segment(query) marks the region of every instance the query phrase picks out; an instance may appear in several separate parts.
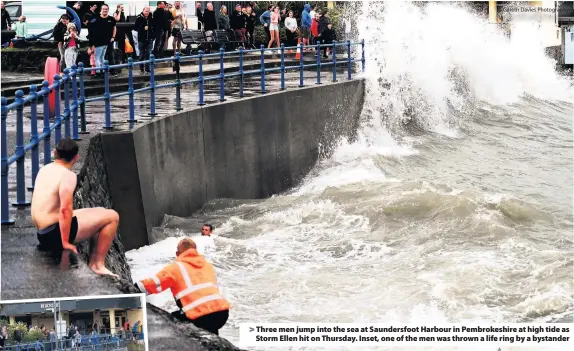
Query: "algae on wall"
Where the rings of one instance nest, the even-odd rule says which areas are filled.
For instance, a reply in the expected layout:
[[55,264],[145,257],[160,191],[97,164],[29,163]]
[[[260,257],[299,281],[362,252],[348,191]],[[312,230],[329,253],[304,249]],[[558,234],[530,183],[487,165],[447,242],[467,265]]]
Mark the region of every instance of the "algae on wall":
[[[74,208],[101,207],[112,209],[113,203],[109,189],[107,174],[104,159],[100,134],[91,138],[86,158],[78,177],[78,181],[74,196]],[[126,259],[124,247],[120,240],[121,234],[118,227],[118,231],[105,261],[106,266],[113,272],[119,275],[124,280],[130,282],[132,281],[130,269]],[[95,250],[95,243],[92,239],[90,242],[86,242],[78,245],[78,250],[83,260],[89,263],[89,257],[91,250]]]

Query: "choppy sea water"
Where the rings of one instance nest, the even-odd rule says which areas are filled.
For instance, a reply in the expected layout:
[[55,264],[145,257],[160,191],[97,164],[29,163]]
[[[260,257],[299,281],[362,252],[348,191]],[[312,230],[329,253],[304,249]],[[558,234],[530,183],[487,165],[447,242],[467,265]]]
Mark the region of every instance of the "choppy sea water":
[[[156,230],[170,234],[170,238],[128,253],[134,280],[155,272],[172,259],[179,236],[197,234],[202,221],[216,224],[216,234],[212,239],[198,238],[200,249],[215,264],[222,291],[233,305],[230,320],[220,334],[238,343],[238,324],[245,322],[352,322],[437,324],[444,322],[573,322],[573,143],[574,89],[572,79],[558,75],[536,40],[540,34],[536,25],[516,22],[511,40],[463,7],[433,3],[423,8],[407,3],[363,3],[358,9],[360,35],[367,40],[368,55],[365,75],[367,91],[358,141],[342,141],[331,157],[321,160],[298,188],[265,200],[216,200],[190,218],[166,217],[164,225]],[[170,311],[176,307],[168,292],[147,300]]]

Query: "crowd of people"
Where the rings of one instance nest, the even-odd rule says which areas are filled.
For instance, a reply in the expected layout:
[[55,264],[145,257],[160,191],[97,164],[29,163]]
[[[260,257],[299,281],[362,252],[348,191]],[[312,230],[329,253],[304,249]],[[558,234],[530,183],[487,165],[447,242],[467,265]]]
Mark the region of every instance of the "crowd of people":
[[[189,29],[189,24],[180,0],[170,4],[164,1],[158,1],[153,12],[149,6],[145,6],[135,20],[133,31],[117,24],[127,21],[123,5],[119,4],[113,12],[107,4],[93,4],[86,10],[80,1],[73,6],[78,13],[83,13],[82,25],[88,32],[87,52],[90,57],[91,67],[101,67],[106,58],[110,65],[124,63],[130,57],[147,60],[152,52],[156,58],[161,58],[167,48],[170,36],[173,40],[173,55],[181,51],[183,36],[182,32]],[[261,24],[265,33],[264,45],[268,48],[267,54],[281,45],[280,27],[285,27],[286,47],[296,46],[299,42],[305,45],[315,44],[318,40],[328,45],[336,39],[336,34],[327,9],[318,10],[317,5],[306,4],[300,15],[292,9],[282,9],[276,5],[271,5],[260,15],[255,12],[255,3],[250,3],[244,6],[238,3],[230,14],[226,6],[221,6],[217,16],[212,2],[208,2],[203,10],[200,2],[195,4],[199,30],[203,30],[207,42],[215,41],[214,30],[225,30],[233,33],[233,42],[238,44],[234,48],[242,47],[246,49],[255,48],[255,27]],[[60,69],[69,68],[76,63],[80,49],[78,37],[78,29],[67,14],[63,14],[54,28],[54,41],[57,43],[60,55]],[[149,72],[149,64],[138,68],[143,72]],[[91,70],[92,75],[99,75],[104,73]],[[329,51],[326,47],[324,53],[325,58]],[[205,49],[209,52],[210,44]]]
[[[208,41],[212,40],[214,30],[226,30],[234,32],[235,38],[243,48],[255,48],[255,39],[254,35],[255,27],[258,23],[263,26],[265,33],[264,45],[269,49],[273,47],[280,48],[281,42],[280,27],[285,27],[286,47],[297,46],[299,38],[304,45],[314,44],[318,41],[328,44],[336,40],[336,34],[331,23],[327,8],[319,12],[316,4],[306,4],[299,20],[293,9],[281,8],[276,5],[270,5],[259,17],[254,10],[255,5],[251,3],[245,6],[238,4],[230,15],[226,6],[221,6],[217,17],[212,3],[207,3],[205,10],[201,12],[201,3],[196,3],[196,15],[200,23],[200,28],[204,30]],[[328,51],[325,50],[325,57]]]
[[[188,23],[180,1],[176,1],[170,6],[164,1],[159,1],[153,14],[149,6],[145,6],[137,17],[133,31],[126,26],[120,26],[116,24],[128,22],[123,4],[118,4],[115,9],[110,9],[108,4],[91,4],[87,10],[81,2],[76,2],[73,8],[79,14],[83,14],[80,26],[88,32],[88,38],[87,53],[92,67],[102,67],[105,59],[111,65],[125,63],[128,57],[143,60],[149,59],[149,55],[153,53],[158,58],[162,56],[170,36],[174,36],[174,53],[181,48],[182,30],[188,29]],[[78,36],[78,29],[67,14],[63,14],[55,25],[53,37],[58,46],[60,57],[60,69],[69,68],[76,63],[80,47]],[[92,70],[91,74],[96,76],[104,73]],[[140,66],[140,70],[149,72],[149,67]],[[112,76],[117,72],[111,71]]]
[[[93,346],[112,343],[121,340],[130,340],[135,341],[143,339],[142,327],[141,320],[134,323],[130,331],[129,322],[126,322],[123,327],[118,330],[113,332],[109,329],[95,323],[87,329],[81,329],[77,326],[70,324],[65,335],[58,336],[54,328],[47,328],[43,325],[37,326],[28,325],[25,329],[17,328],[10,334],[6,325],[0,329],[0,349],[6,349],[10,346],[21,346],[20,349],[25,346],[32,346],[25,349],[42,350],[76,350],[83,349],[82,346]],[[25,340],[25,334],[33,334],[35,340]]]

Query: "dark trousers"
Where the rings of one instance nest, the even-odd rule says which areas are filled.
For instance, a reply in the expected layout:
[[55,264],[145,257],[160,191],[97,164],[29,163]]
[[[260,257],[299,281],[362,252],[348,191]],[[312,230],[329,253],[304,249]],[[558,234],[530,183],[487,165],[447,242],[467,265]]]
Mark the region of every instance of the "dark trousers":
[[291,31],[287,29],[285,30],[286,38],[286,42],[285,46],[289,47],[292,46],[296,46],[297,43],[296,43],[295,39],[297,35],[297,32],[291,32]]
[[254,47],[254,28],[249,28],[245,30],[247,34],[246,36],[246,40],[248,44],[248,48],[250,49]]
[[[326,46],[322,48],[323,50],[323,55],[326,56],[327,56],[327,51],[328,49],[332,49],[332,46],[326,47],[328,46]],[[325,44],[332,45],[333,43],[333,41],[331,40],[324,40],[326,41],[321,43],[322,45]],[[332,54],[334,54],[333,52]]]
[[158,59],[161,53],[162,53],[164,44],[166,37],[166,32],[165,30],[161,30],[154,33],[155,37],[155,42],[153,50],[154,54]]
[[[141,61],[148,60],[153,48],[153,41],[151,40],[139,40],[139,37],[138,40],[138,44],[140,55],[139,60]],[[145,65],[145,69],[148,73],[150,71],[150,67],[149,63]],[[139,65],[141,71],[145,70],[143,65]]]
[[179,310],[171,313],[172,316],[182,321],[189,322],[193,323],[196,327],[203,329],[216,335],[219,335],[219,331],[226,323],[228,319],[229,315],[229,311],[227,310],[216,312],[206,315],[200,317],[194,320],[187,319],[185,315]]
[[244,28],[240,29],[235,29],[234,32],[236,41],[241,42],[237,44],[239,45],[237,46],[244,46],[245,41],[245,37],[246,29]]

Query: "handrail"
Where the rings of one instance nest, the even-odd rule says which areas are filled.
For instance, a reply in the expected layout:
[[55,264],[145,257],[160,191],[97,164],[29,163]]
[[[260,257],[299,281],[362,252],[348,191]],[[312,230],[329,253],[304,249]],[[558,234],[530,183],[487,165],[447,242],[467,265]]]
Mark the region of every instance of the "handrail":
[[81,334],[72,338],[43,339],[35,342],[28,342],[24,343],[15,341],[10,339],[5,339],[4,350],[21,351],[34,351],[38,349],[45,351],[57,349],[67,350],[69,348],[76,350],[102,350],[113,350],[126,348],[129,343],[144,339],[144,334],[140,332],[124,331],[126,332],[117,332],[114,334]]
[[[34,190],[35,179],[40,167],[40,153],[39,146],[43,142],[44,165],[51,162],[51,152],[52,134],[54,134],[53,143],[57,144],[62,136],[62,125],[64,128],[64,136],[81,141],[80,134],[87,134],[86,125],[86,104],[97,101],[104,101],[104,130],[112,130],[111,115],[111,100],[124,96],[129,96],[129,124],[137,122],[135,118],[134,94],[149,92],[149,115],[152,119],[157,115],[155,94],[157,89],[175,87],[176,110],[181,111],[181,87],[190,84],[198,84],[198,106],[204,105],[204,83],[211,80],[219,80],[219,101],[225,101],[225,78],[239,78],[240,98],[244,97],[244,78],[251,75],[260,75],[260,93],[266,93],[266,74],[278,72],[281,74],[281,90],[285,90],[285,73],[292,70],[301,72],[298,87],[304,87],[303,70],[316,67],[317,75],[317,84],[321,84],[321,68],[332,66],[333,82],[337,81],[337,65],[347,65],[347,79],[352,80],[351,69],[353,63],[361,62],[363,73],[365,69],[365,42],[335,42],[328,44],[286,46],[282,43],[280,48],[266,49],[263,45],[258,49],[245,50],[241,47],[236,51],[225,52],[222,47],[218,52],[206,54],[201,50],[195,55],[182,56],[179,52],[173,57],[156,59],[152,53],[148,60],[136,61],[129,57],[128,63],[112,65],[107,61],[102,62],[104,66],[85,68],[83,62],[64,70],[63,75],[56,74],[52,84],[45,80],[41,85],[31,85],[27,96],[22,90],[16,90],[14,102],[9,104],[6,97],[1,97],[1,211],[0,216],[2,225],[14,224],[9,211],[8,174],[10,165],[16,162],[16,200],[12,205],[20,208],[29,206],[25,191],[25,170],[24,163],[27,151],[31,151],[32,173],[32,182],[28,190]],[[87,98],[85,93],[84,74],[94,71],[104,72],[104,95]],[[110,70],[128,68],[128,91],[110,93]],[[155,83],[155,65],[162,62],[173,62],[176,82],[160,84]],[[16,111],[16,148],[13,154],[8,157],[6,122],[10,111]],[[149,66],[150,72],[148,86],[134,90],[133,69],[143,65]],[[181,62],[197,61],[199,76],[183,81],[180,76],[180,68]],[[219,57],[220,69],[218,74],[204,75],[203,68],[205,59]],[[29,143],[24,144],[23,116],[26,105],[30,107],[31,130]],[[265,55],[270,50],[279,50],[281,61],[279,67],[265,67]],[[224,58],[237,55],[239,59],[239,67],[232,72],[224,72]],[[299,65],[285,65],[285,50],[296,50],[300,53]],[[316,48],[316,63],[304,64],[304,49]],[[259,56],[260,67],[255,69],[251,65],[245,69],[244,59],[248,54],[255,59]],[[43,131],[38,135],[38,124],[37,107],[39,103],[43,104]],[[333,62],[322,62],[321,57],[322,48],[330,48],[333,52]],[[351,54],[351,46],[362,46],[361,59],[353,58]],[[54,122],[50,122],[50,96],[55,98]],[[336,52],[338,47],[346,47],[346,59],[337,59]],[[63,112],[61,97],[63,91]]]

